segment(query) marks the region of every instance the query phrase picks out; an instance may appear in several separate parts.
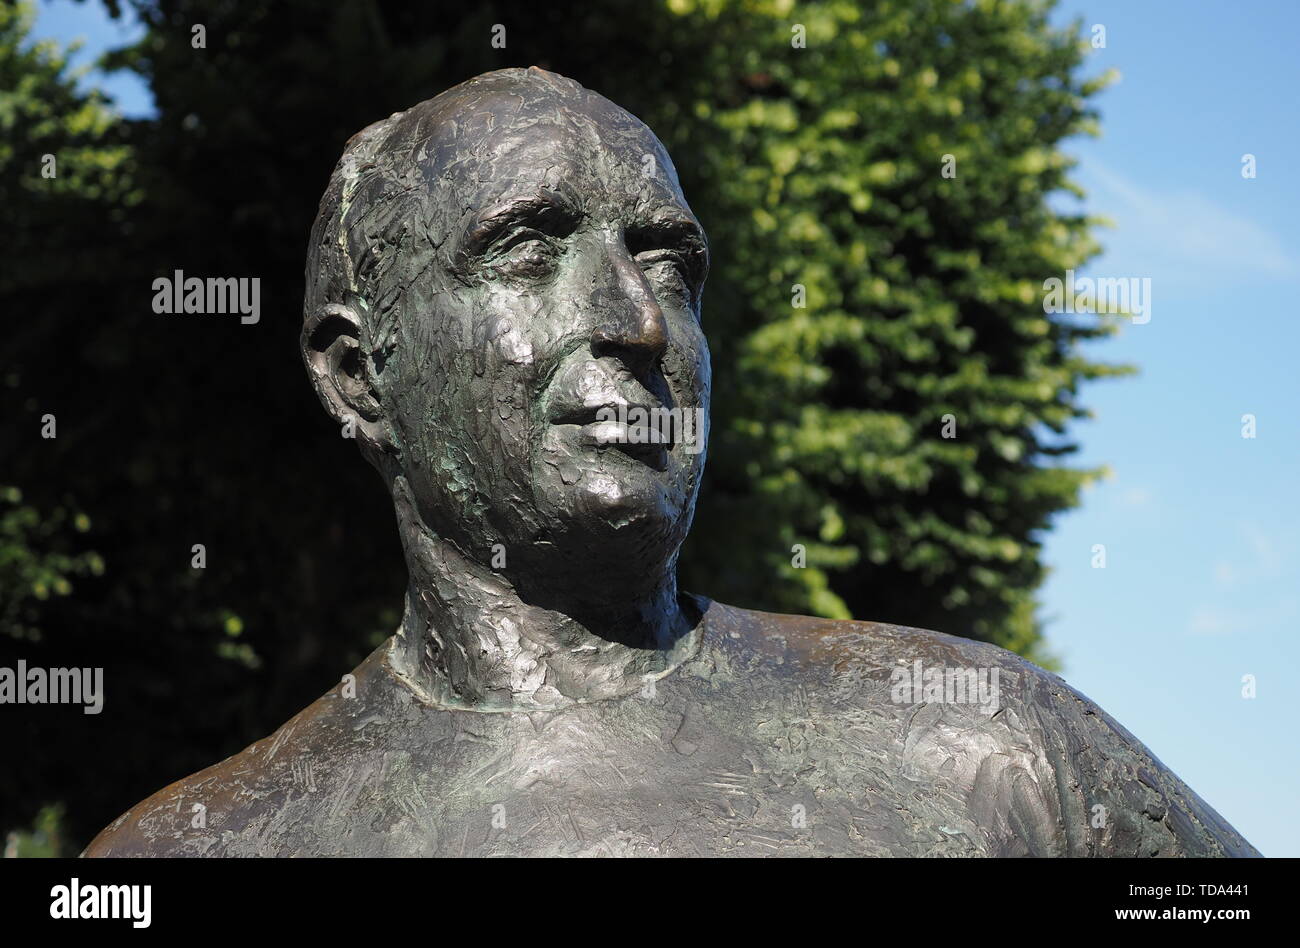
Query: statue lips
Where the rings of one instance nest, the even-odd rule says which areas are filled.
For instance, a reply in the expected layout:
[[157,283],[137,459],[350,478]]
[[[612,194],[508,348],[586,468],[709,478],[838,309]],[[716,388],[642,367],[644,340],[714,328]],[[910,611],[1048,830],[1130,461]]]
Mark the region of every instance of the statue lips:
[[551,422],[556,425],[578,427],[579,443],[600,449],[612,448],[657,471],[667,470],[667,452],[673,447],[672,434],[660,431],[648,422],[653,416],[651,407],[638,404],[622,402],[587,408],[562,415]]
[[581,427],[581,443],[598,447],[612,447],[658,471],[667,470],[667,453],[673,446],[671,431],[664,432],[648,422],[654,417],[650,408],[642,405],[610,406],[600,408],[594,420]]

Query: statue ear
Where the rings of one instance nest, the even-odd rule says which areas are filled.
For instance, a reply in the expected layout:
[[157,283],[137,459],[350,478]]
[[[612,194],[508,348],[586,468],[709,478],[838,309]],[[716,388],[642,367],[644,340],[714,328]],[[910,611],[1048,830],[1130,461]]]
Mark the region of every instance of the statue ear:
[[310,378],[325,408],[350,437],[354,431],[364,442],[385,450],[392,445],[378,397],[367,371],[360,344],[360,321],[352,307],[331,302],[320,307],[305,320],[301,336],[302,351]]

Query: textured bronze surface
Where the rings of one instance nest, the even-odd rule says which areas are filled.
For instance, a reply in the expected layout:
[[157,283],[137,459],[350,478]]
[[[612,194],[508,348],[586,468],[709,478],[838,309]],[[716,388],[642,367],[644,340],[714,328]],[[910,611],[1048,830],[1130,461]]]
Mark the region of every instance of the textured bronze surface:
[[[98,835],[86,855],[1257,855],[1253,848],[1119,725],[1058,678],[997,647],[922,630],[749,612],[678,593],[675,568],[703,471],[710,380],[708,354],[699,319],[708,248],[661,143],[636,118],[567,79],[537,69],[490,72],[365,130],[350,141],[322,202],[309,253],[302,351],[321,401],[379,471],[393,496],[411,580],[401,629],[341,684],[262,742],[147,799]],[[626,427],[601,428],[600,411],[636,407],[701,412],[697,441],[637,442]],[[996,701],[981,703],[941,692],[899,695],[899,680],[922,668],[995,675]]]

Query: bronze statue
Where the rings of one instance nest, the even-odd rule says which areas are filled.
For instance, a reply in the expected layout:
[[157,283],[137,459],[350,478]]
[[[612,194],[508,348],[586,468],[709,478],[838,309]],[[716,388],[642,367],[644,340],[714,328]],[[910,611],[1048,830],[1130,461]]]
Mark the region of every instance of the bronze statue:
[[309,251],[302,345],[308,372],[327,411],[351,432],[392,493],[410,576],[402,627],[349,676],[265,740],[146,799],[98,835],[86,855],[1246,855],[1257,851],[1120,726],[1056,676],[989,644],[894,625],[761,614],[678,592],[675,569],[703,472],[711,368],[699,317],[709,249],[661,142],[635,117],[572,81],[536,68],[492,71],[365,129],[349,142],[321,204]]

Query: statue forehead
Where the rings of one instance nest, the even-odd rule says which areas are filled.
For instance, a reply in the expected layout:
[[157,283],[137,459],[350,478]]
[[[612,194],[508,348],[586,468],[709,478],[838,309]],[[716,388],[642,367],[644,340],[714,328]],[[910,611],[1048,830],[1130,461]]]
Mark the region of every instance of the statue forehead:
[[666,150],[649,128],[619,106],[588,90],[575,93],[539,88],[476,90],[472,84],[451,90],[429,102],[415,124],[412,159],[420,170],[426,186],[439,192],[437,204],[453,218],[499,201],[506,194],[543,191],[558,192],[588,206],[602,202],[619,207],[672,205],[687,208]]

